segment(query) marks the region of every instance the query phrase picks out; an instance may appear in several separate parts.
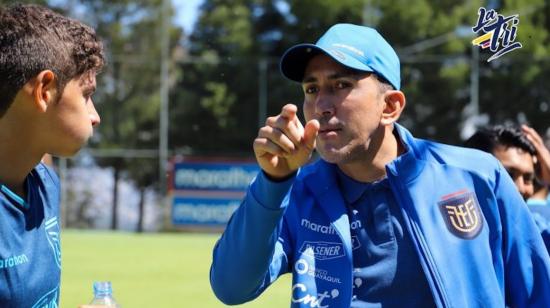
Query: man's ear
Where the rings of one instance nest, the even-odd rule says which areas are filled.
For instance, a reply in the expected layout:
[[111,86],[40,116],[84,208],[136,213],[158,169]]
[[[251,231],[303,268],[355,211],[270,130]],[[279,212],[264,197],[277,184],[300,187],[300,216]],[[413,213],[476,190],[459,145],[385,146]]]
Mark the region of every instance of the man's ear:
[[32,92],[33,101],[35,105],[40,111],[45,112],[50,104],[53,104],[55,101],[57,93],[57,88],[56,84],[57,82],[55,74],[50,70],[44,70],[39,73],[34,79],[33,87]]
[[406,104],[406,101],[404,93],[398,90],[388,90],[383,94],[384,96],[385,106],[382,114],[381,123],[383,125],[390,125],[398,120]]

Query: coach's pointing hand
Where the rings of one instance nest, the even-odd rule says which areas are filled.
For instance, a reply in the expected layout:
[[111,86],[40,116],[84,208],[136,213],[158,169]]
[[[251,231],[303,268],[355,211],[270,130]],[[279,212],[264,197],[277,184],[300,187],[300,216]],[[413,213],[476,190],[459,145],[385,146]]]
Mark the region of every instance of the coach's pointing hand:
[[254,141],[254,150],[257,161],[263,171],[273,178],[278,179],[286,177],[308,162],[315,146],[315,142],[319,129],[320,125],[317,120],[311,120],[303,127],[297,116],[297,107],[292,104],[287,104],[282,109],[281,113],[276,116],[267,118],[266,125],[259,130],[258,136]]

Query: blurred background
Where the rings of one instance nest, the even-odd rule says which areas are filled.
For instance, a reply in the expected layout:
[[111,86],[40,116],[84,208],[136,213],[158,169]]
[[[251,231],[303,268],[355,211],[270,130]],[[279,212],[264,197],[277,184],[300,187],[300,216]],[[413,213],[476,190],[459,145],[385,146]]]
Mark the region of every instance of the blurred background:
[[[302,94],[299,86],[283,78],[279,72],[278,61],[284,50],[297,43],[313,42],[331,25],[339,21],[374,26],[396,49],[402,63],[402,84],[408,103],[400,122],[417,136],[451,144],[460,144],[481,125],[511,122],[530,125],[542,135],[550,135],[550,4],[548,0],[443,1],[321,0],[47,0],[37,2],[92,25],[105,42],[108,65],[98,77],[98,89],[93,98],[102,120],[88,146],[72,159],[54,159],[53,163],[63,182],[63,268],[62,307],[72,307],[92,300],[91,284],[94,279],[112,280],[116,296],[124,307],[220,307],[207,285],[212,246],[242,195],[247,183],[258,170],[253,161],[252,142],[267,116],[277,114],[283,105],[290,102],[301,105]],[[524,46],[490,62],[491,52],[472,45],[471,41],[478,36],[472,29],[476,24],[480,7],[496,10],[504,16],[519,14],[516,40]],[[278,284],[251,307],[283,307],[289,304],[290,282]],[[0,0],[0,5],[16,2]]]

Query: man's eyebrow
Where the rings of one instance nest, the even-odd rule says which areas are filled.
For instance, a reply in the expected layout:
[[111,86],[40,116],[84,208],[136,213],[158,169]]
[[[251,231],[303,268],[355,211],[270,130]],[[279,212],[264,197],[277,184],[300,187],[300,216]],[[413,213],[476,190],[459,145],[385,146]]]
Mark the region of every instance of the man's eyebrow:
[[520,171],[517,168],[513,167],[505,167],[505,169],[508,173],[512,174],[513,173],[517,173]]
[[534,177],[534,172],[528,172],[522,173],[524,172],[520,169],[515,167],[505,167],[505,170],[509,173],[521,173],[525,175],[533,175]]
[[312,76],[307,76],[302,80],[302,84],[306,83],[310,83],[318,81],[317,80],[317,78]]
[[[328,76],[328,80],[333,80],[341,78],[352,78],[358,80],[363,78],[366,77],[372,73],[368,72],[359,72],[353,71],[349,70],[351,71],[337,72],[332,74]],[[317,78],[313,76],[307,76],[303,79],[302,84],[316,82]]]

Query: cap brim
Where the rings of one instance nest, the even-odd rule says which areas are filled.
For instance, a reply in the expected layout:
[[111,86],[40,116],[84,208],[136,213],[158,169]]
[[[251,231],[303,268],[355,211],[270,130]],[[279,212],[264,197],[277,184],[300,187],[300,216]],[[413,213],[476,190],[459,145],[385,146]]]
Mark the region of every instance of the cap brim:
[[313,44],[299,44],[301,45],[296,45],[287,50],[282,57],[280,63],[280,68],[281,72],[285,77],[289,79],[300,83],[303,79],[304,72],[309,60],[315,56],[321,53],[327,53],[320,48]]
[[315,56],[320,54],[324,54],[330,57],[337,62],[349,68],[367,72],[371,72],[374,70],[352,57],[345,57],[341,58],[337,57],[332,53],[325,49],[313,44],[300,44],[292,47],[285,52],[282,57],[280,63],[280,71],[288,79],[298,82],[302,82],[305,70],[310,60]]

